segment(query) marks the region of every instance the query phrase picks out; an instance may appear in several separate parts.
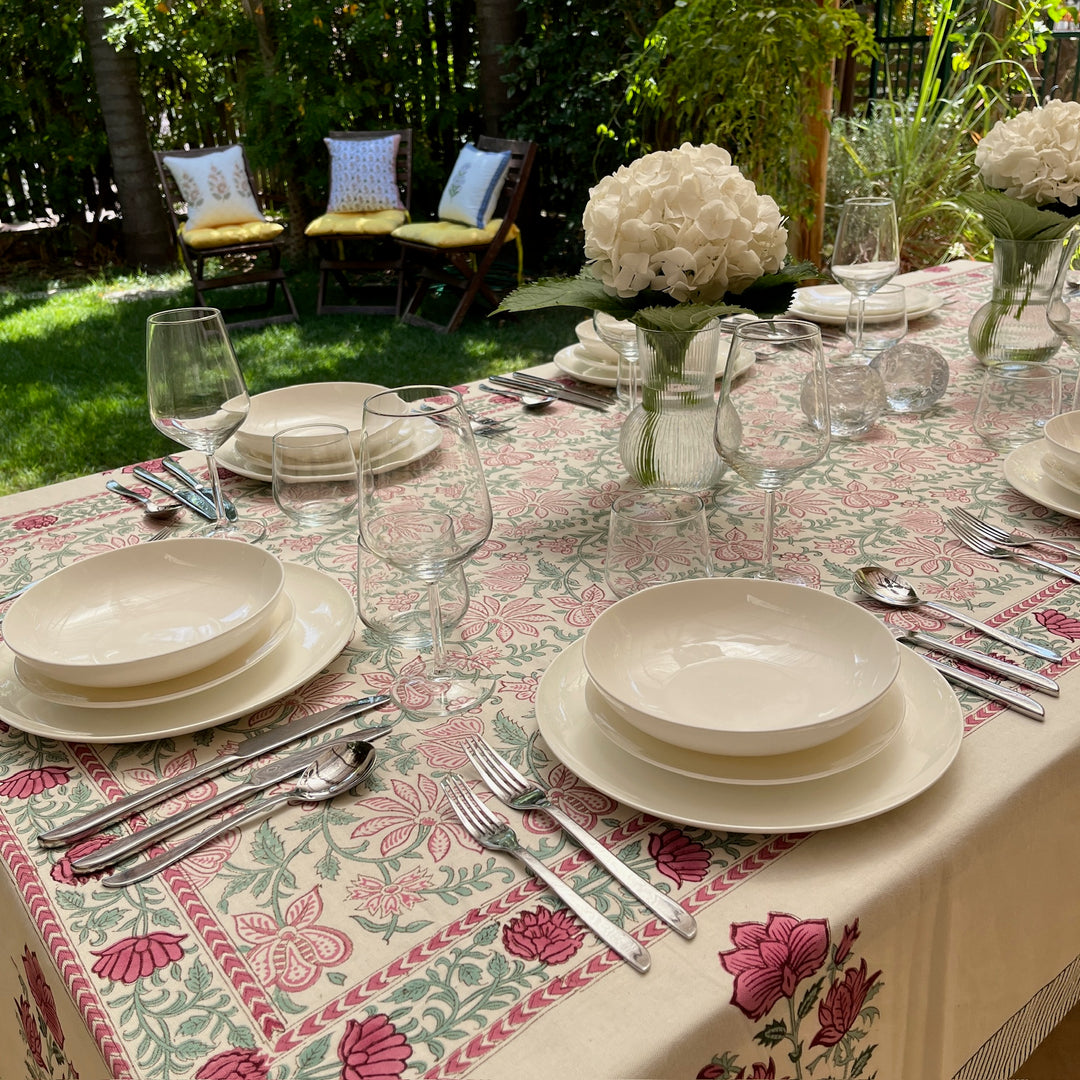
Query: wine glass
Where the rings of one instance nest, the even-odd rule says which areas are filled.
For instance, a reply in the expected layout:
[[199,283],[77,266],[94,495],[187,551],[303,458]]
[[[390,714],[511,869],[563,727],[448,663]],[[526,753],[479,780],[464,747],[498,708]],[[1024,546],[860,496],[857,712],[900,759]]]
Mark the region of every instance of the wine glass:
[[[1065,244],[1051,296],[1051,302],[1047,310],[1047,320],[1055,332],[1059,334],[1076,359],[1080,359],[1080,228],[1074,228]],[[1068,395],[1063,389],[1063,407],[1073,410],[1080,409],[1080,374],[1078,374],[1074,386]]]
[[184,446],[205,453],[217,520],[198,531],[200,536],[256,541],[265,536],[265,526],[255,521],[228,521],[225,515],[215,453],[241,425],[249,412],[250,398],[219,309],[202,307],[177,309],[155,313],[147,319],[146,346],[148,403],[152,423],[165,435]]
[[830,268],[834,278],[852,294],[857,304],[853,356],[863,356],[863,333],[866,299],[894,277],[899,268],[899,241],[895,202],[887,197],[848,198],[843,204]]
[[[439,583],[450,570],[466,561],[491,534],[492,511],[483,470],[467,414],[457,391],[441,386],[407,386],[372,395],[364,403],[360,463],[359,521],[361,541],[372,554],[426,583],[432,646],[430,659],[418,667],[411,665],[399,674],[389,690],[396,705],[421,717],[444,717],[473,708],[490,694],[493,680],[476,669],[466,670],[454,666],[445,655]],[[387,430],[394,440],[387,449]]]
[[808,584],[794,571],[774,567],[772,559],[774,502],[775,491],[824,456],[831,440],[826,374],[820,330],[815,324],[794,320],[780,319],[739,323],[732,332],[731,355],[748,348],[756,357],[755,365],[736,378],[734,363],[726,366],[715,417],[714,442],[720,455],[739,475],[764,492],[764,533],[762,562],[731,575]]

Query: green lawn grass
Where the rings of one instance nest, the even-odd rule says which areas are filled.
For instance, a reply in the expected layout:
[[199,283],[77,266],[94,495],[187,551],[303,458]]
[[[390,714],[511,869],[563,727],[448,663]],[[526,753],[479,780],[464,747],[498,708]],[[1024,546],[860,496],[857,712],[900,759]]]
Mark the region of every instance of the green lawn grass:
[[[151,312],[194,304],[187,276],[176,274],[163,277],[104,275],[80,286],[47,290],[30,286],[0,293],[0,495],[155,457],[179,449],[152,427],[147,414],[144,365],[144,326]],[[449,335],[401,324],[389,316],[315,316],[316,273],[309,270],[290,275],[290,285],[300,311],[300,322],[232,333],[234,345],[251,393],[308,381],[354,380],[392,386],[417,382],[453,385],[549,360],[558,349],[575,340],[573,327],[586,313],[575,309],[558,309],[511,317],[488,318],[486,305],[477,302],[461,330]],[[220,293],[222,306],[235,301]]]

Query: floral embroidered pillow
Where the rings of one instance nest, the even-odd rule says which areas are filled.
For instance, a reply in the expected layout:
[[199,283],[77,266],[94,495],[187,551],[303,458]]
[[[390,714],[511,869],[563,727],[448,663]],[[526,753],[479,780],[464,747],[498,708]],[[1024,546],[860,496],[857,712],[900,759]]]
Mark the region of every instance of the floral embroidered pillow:
[[187,205],[188,217],[186,229],[190,230],[266,220],[261,211],[250,187],[243,152],[241,146],[232,146],[222,150],[197,156],[164,157],[164,163],[174,178]]
[[327,213],[355,213],[404,209],[396,178],[396,162],[401,135],[395,134],[384,137],[365,139],[324,139],[330,154],[330,191]]
[[511,155],[509,151],[501,152],[481,151],[468,142],[462,149],[441,197],[438,209],[439,218],[479,228],[485,228],[491,220],[509,168]]

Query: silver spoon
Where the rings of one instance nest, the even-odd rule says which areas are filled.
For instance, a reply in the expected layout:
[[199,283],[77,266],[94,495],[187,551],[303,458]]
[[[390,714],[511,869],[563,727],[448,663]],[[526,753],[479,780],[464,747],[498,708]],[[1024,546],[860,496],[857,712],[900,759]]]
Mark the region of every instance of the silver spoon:
[[890,606],[902,608],[924,607],[938,612],[978,630],[1001,642],[1044,659],[1061,661],[1061,653],[1018,637],[979,621],[966,613],[920,597],[910,583],[900,576],[877,566],[864,566],[854,571],[853,577],[858,588],[869,597]]
[[138,502],[142,504],[146,515],[152,518],[162,518],[172,516],[181,508],[179,503],[158,503],[146,496],[125,487],[111,479],[106,482],[106,488],[115,493]]
[[277,806],[287,802],[296,804],[329,800],[359,784],[370,774],[376,762],[376,751],[373,745],[362,739],[345,744],[333,746],[314,760],[302,773],[292,788],[261,800],[245,810],[215,823],[203,831],[160,854],[103,879],[102,884],[111,888],[120,888],[146,880],[165,868],[183,859],[222,834],[237,828],[249,821],[264,817]]
[[538,409],[546,407],[556,400],[553,396],[520,391],[507,387],[497,387],[486,384],[481,384],[481,389],[494,394],[519,399],[524,409]]

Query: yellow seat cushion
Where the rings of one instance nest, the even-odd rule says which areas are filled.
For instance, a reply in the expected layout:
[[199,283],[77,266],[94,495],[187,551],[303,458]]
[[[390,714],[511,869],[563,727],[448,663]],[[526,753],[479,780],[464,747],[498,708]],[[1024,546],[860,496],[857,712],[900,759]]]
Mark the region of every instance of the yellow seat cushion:
[[284,230],[284,225],[265,221],[252,221],[242,223],[189,230],[185,227],[181,229],[183,242],[193,249],[205,249],[229,246],[238,244],[269,241],[278,237]]
[[408,221],[407,211],[393,209],[364,212],[341,212],[327,213],[313,220],[304,231],[308,237],[339,236],[388,235]]
[[[425,244],[437,248],[447,248],[476,246],[488,244],[494,239],[502,224],[502,219],[492,219],[488,225],[483,229],[443,220],[432,222],[405,225],[394,230],[392,234],[395,239]],[[521,235],[516,225],[511,225],[506,240],[515,240]]]

